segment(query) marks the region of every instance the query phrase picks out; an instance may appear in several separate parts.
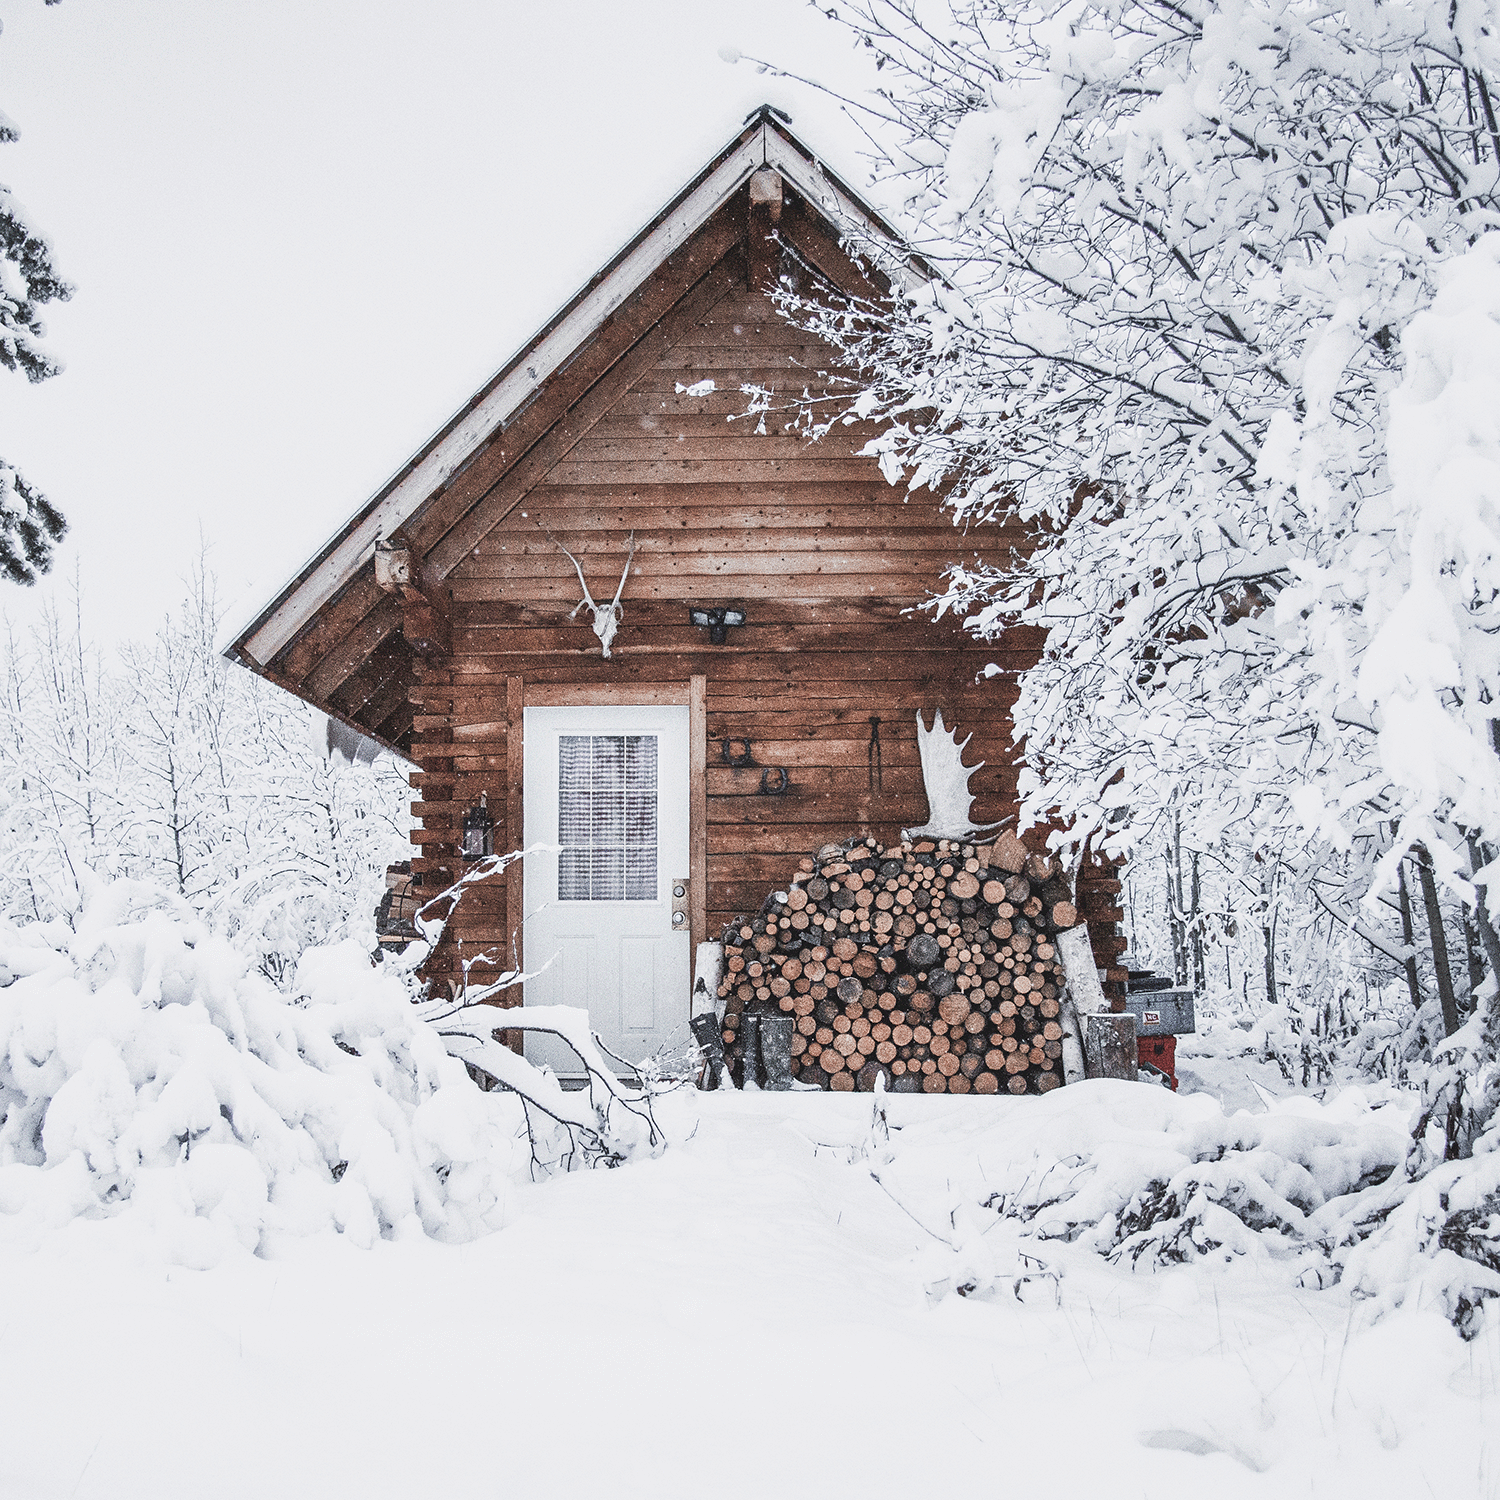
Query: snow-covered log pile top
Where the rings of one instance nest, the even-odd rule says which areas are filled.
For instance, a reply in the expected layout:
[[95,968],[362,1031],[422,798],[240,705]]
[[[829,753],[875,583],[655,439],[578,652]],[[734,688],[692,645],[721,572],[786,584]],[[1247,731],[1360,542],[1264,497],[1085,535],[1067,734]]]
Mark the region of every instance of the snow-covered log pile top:
[[845,846],[828,846],[803,862],[789,889],[771,894],[757,916],[730,925],[725,934],[724,1037],[727,1055],[741,1066],[741,1015],[786,1013],[795,1017],[791,1068],[803,1082],[840,1091],[873,1090],[880,1079],[897,1092],[957,1093],[1046,1092],[1062,1082],[1061,965],[1051,937],[1078,922],[1072,891],[1055,862],[1008,833],[991,846],[918,838],[887,849],[871,838]]
[[154,890],[123,883],[97,890],[76,921],[0,927],[0,1232],[31,1239],[70,1219],[132,1216],[172,1261],[206,1267],[237,1246],[265,1253],[281,1238],[337,1229],[360,1245],[413,1232],[452,1241],[467,1240],[503,1223],[514,1177],[530,1159],[518,1136],[521,1114],[513,1096],[482,1093],[412,1005],[401,977],[372,968],[368,954],[352,941],[304,953],[289,997],[282,995],[231,946]]

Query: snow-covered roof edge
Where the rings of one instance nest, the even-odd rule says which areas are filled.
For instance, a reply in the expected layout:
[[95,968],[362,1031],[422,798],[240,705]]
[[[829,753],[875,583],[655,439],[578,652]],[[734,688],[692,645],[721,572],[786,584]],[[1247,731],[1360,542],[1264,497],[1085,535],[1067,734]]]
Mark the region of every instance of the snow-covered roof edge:
[[[902,239],[863,198],[823,164],[813,151],[792,133],[774,107],[765,104],[750,117],[741,132],[528,342],[367,502],[347,520],[271,602],[241,624],[226,624],[219,637],[223,654],[265,666],[275,658],[319,610],[349,582],[373,553],[375,542],[408,521],[449,475],[459,468],[606,319],[761,167],[771,166],[836,227],[854,223],[862,233],[904,254]],[[914,279],[921,274],[912,256]]]

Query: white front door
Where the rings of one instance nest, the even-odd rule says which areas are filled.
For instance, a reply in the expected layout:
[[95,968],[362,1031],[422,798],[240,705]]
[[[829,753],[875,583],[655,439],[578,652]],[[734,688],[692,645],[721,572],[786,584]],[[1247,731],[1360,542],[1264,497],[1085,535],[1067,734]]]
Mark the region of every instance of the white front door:
[[[609,1049],[634,1065],[668,1043],[687,1040],[690,1008],[690,937],[685,919],[673,930],[673,882],[684,884],[689,870],[688,709],[684,706],[528,708],[524,711],[525,841],[560,846],[526,855],[524,866],[524,966],[534,977],[525,983],[525,1004],[569,1004],[588,1009],[594,1029]],[[572,1050],[546,1036],[527,1038],[526,1056],[565,1075],[581,1069]]]

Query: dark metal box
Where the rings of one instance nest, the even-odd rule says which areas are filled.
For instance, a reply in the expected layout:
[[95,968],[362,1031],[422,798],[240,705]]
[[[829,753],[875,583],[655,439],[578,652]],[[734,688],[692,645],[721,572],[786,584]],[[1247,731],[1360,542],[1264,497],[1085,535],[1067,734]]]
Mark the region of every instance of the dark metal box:
[[1125,1000],[1125,1010],[1136,1017],[1138,1037],[1188,1034],[1195,1031],[1194,992],[1188,988],[1130,993]]

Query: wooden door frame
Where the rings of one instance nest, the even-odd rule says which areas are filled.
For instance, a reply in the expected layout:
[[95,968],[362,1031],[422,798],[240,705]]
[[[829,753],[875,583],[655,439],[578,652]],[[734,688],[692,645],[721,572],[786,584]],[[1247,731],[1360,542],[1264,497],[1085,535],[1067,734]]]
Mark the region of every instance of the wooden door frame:
[[[686,684],[569,686],[561,684],[527,683],[521,675],[506,678],[507,762],[506,833],[511,849],[525,847],[524,804],[524,709],[530,707],[637,706],[687,706],[689,710],[689,936],[694,956],[697,944],[706,939],[706,675],[693,675]],[[506,871],[506,904],[513,963],[524,969],[524,890],[522,861],[514,861]]]

